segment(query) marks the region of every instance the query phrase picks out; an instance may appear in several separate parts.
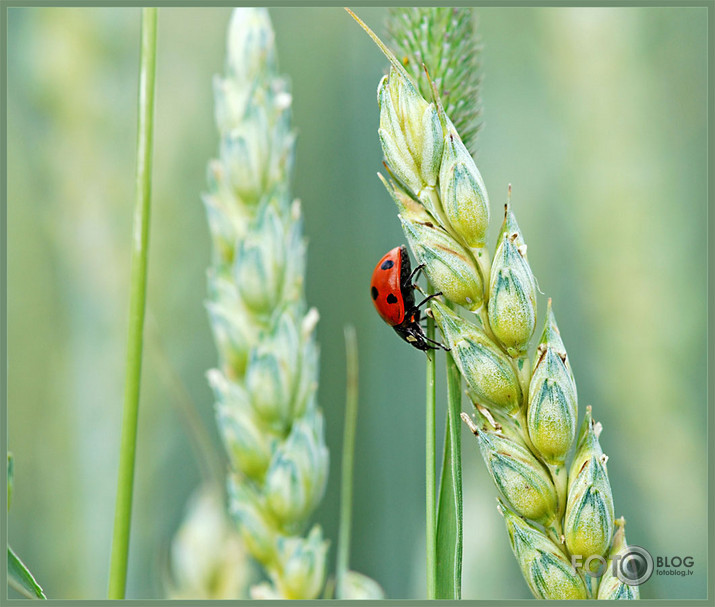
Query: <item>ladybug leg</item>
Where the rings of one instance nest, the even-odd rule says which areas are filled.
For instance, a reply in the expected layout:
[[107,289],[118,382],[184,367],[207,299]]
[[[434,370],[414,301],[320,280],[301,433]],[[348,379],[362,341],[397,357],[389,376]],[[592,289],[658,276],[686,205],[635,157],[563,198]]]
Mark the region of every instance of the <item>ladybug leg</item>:
[[[438,292],[425,298],[418,304],[412,308],[406,311],[405,315],[408,317],[412,315],[420,309],[424,304],[433,299],[443,294],[442,292]],[[419,319],[419,322],[423,322],[427,319],[424,316]]]
[[[417,280],[416,279],[416,278],[420,271],[424,269],[425,265],[426,264],[422,263],[415,268],[414,269],[409,276],[407,280],[409,283],[413,283],[413,279]],[[411,286],[415,287],[418,285],[413,285]]]
[[[406,340],[414,345],[419,344],[418,348],[424,350],[431,350],[442,349],[445,351],[450,351],[451,349],[443,344],[430,338],[425,335],[423,327],[417,323],[427,319],[423,318],[415,322],[408,329]],[[437,293],[426,298],[417,306],[413,310],[414,313],[426,302],[442,293]]]
[[420,303],[415,306],[415,310],[421,308],[424,304],[433,299],[443,294],[441,293],[443,292],[437,292],[437,293],[430,295],[423,299]]
[[393,328],[403,339],[414,347],[422,351],[442,349],[446,351],[451,350],[448,347],[426,336],[421,326],[415,323],[405,325],[399,325]]
[[431,348],[434,349],[442,349],[445,351],[450,351],[451,349],[443,344],[437,341],[433,340],[426,336],[423,336],[423,339],[431,344],[436,344]]

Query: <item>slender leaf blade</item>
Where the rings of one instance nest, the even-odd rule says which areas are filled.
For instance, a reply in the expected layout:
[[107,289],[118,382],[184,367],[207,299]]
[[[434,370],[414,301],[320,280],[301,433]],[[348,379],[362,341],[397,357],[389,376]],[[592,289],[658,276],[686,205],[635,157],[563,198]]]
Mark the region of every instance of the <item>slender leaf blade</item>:
[[8,584],[27,596],[42,599],[47,599],[41,587],[37,582],[34,577],[24,564],[8,545]]
[[447,359],[448,393],[448,409],[438,507],[437,534],[437,586],[436,599],[461,599],[461,586],[463,531],[462,485],[461,468],[461,442],[459,416],[461,408],[460,376],[450,354]]
[[[437,544],[436,469],[436,380],[435,351],[427,351],[426,376],[426,416],[425,427],[426,465],[425,469],[426,489],[426,524],[425,528],[426,536],[426,552],[427,596],[430,600],[437,598]],[[434,319],[428,316],[427,321],[427,336],[430,341],[435,339],[435,324]],[[434,290],[431,284],[428,288],[428,294],[432,294]]]

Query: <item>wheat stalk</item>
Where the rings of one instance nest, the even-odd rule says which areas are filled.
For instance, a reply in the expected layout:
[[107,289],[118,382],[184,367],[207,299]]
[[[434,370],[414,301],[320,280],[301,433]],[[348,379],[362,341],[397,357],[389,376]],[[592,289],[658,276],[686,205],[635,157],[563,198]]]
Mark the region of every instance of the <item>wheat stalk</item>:
[[143,8],[142,14],[138,120],[136,182],[132,249],[129,327],[127,343],[127,357],[118,472],[108,591],[108,599],[125,599],[134,484],[139,402],[143,349],[144,324],[148,268],[148,254],[152,180],[154,93],[156,69],[156,56],[157,8]]
[[323,496],[328,470],[328,452],[324,442],[323,417],[316,401],[318,350],[313,334],[319,314],[306,306],[304,291],[305,248],[300,203],[291,198],[290,187],[295,138],[290,121],[291,97],[286,79],[278,74],[273,30],[266,9],[240,8],[233,11],[228,33],[226,75],[215,79],[216,119],[220,136],[220,157],[209,165],[209,192],[203,196],[213,242],[212,263],[208,273],[208,311],[219,355],[220,368],[209,371],[208,377],[216,397],[216,418],[232,470],[228,478],[229,508],[249,552],[263,566],[271,581],[254,587],[251,592],[255,598],[316,598],[323,589],[327,544],[317,523],[305,534],[309,517]]
[[567,471],[566,459],[576,437],[577,393],[574,378],[549,300],[544,330],[531,364],[529,347],[537,321],[537,284],[527,258],[527,247],[509,202],[491,262],[485,238],[489,220],[489,202],[484,182],[455,125],[445,111],[437,87],[431,85],[432,101],[427,101],[414,77],[381,41],[357,19],[390,60],[391,69],[377,87],[380,112],[379,136],[389,177],[380,177],[397,205],[403,229],[412,250],[434,288],[450,302],[474,314],[472,322],[436,300],[430,310],[442,332],[475,407],[474,418],[462,412],[462,417],[476,437],[485,463],[502,496],[499,509],[504,516],[515,557],[533,594],[540,599],[637,598],[639,590],[612,576],[602,581],[573,566],[572,556],[609,558],[626,547],[621,525],[614,535],[614,506],[604,457],[599,444],[600,424],[594,424],[588,407],[573,460]]

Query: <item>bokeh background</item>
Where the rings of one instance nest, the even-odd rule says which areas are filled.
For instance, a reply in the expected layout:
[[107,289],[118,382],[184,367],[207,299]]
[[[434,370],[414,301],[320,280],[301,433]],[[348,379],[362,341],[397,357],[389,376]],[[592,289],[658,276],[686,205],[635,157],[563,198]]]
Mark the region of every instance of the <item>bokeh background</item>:
[[[483,122],[477,160],[491,197],[493,243],[508,183],[513,183],[513,203],[542,292],[551,297],[578,381],[581,409],[591,403],[603,432],[617,514],[626,516],[628,540],[662,556],[694,556],[692,577],[655,576],[640,589],[644,598],[705,598],[706,589],[706,42],[706,9],[640,8],[476,8],[483,44]],[[138,9],[47,9],[10,9],[8,37],[8,212],[9,446],[16,456],[14,503],[9,518],[9,540],[53,598],[100,598],[106,596],[118,453],[127,317],[140,13]],[[307,298],[320,309],[319,339],[322,350],[320,393],[332,463],[327,495],[316,516],[335,545],[345,378],[343,325],[356,325],[360,350],[360,412],[357,445],[352,567],[377,579],[391,598],[424,597],[424,355],[400,342],[374,312],[367,293],[371,269],[384,251],[404,241],[392,203],[374,174],[381,168],[375,90],[387,63],[364,33],[340,8],[271,9],[282,68],[293,80],[295,126],[299,132],[294,193],[303,200],[309,243]],[[167,548],[202,472],[182,406],[189,402],[218,446],[205,374],[217,361],[203,304],[210,243],[200,195],[205,188],[205,163],[217,153],[210,78],[222,70],[228,9],[160,9],[154,179],[147,326],[128,597],[163,597]],[[530,597],[513,557],[476,444],[464,432],[465,525],[464,598]],[[385,11],[373,8],[358,13],[381,34]]]

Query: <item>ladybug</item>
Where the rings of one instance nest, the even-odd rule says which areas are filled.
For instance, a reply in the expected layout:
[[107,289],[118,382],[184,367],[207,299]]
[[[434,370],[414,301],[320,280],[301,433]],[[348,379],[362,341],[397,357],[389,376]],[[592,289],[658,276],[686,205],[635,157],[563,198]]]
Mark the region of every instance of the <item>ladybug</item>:
[[441,348],[449,351],[444,345],[428,338],[420,325],[420,308],[430,300],[440,295],[441,292],[430,295],[415,306],[414,290],[416,286],[413,282],[414,277],[423,269],[424,264],[417,266],[413,272],[406,247],[402,245],[394,248],[382,257],[373,271],[371,282],[371,297],[378,313],[396,332],[401,338],[419,350],[424,351]]

